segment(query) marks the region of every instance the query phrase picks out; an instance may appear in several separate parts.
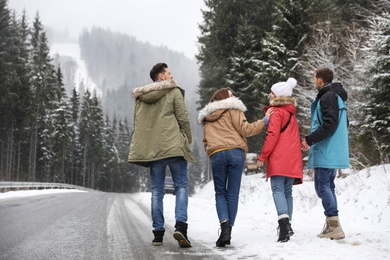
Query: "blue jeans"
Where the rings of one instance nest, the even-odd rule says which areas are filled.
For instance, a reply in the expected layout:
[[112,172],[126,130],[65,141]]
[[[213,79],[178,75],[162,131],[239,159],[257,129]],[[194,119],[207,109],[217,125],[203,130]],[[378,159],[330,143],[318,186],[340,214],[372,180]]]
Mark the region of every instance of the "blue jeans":
[[318,197],[322,199],[322,203],[324,210],[324,214],[328,217],[334,216],[338,216],[338,211],[337,200],[335,192],[335,185],[334,181],[336,176],[336,169],[320,168],[315,168],[314,171],[315,189]]
[[163,203],[163,199],[165,192],[165,175],[166,167],[169,166],[174,184],[176,196],[175,215],[176,222],[180,221],[186,223],[187,221],[188,197],[188,176],[187,161],[182,157],[174,157],[150,162],[151,186],[152,191],[151,204],[151,212],[153,224],[153,230],[158,231],[165,230],[164,224]]
[[291,221],[292,217],[293,210],[292,187],[294,182],[294,178],[291,178],[283,176],[272,176],[271,179],[271,186],[273,197],[277,212],[278,216],[282,215],[288,215],[288,216]]
[[244,168],[245,154],[242,149],[232,149],[218,152],[211,156],[212,170],[214,182],[216,209],[220,223],[228,219],[230,226],[234,226],[238,208],[238,204],[241,181],[242,173]]

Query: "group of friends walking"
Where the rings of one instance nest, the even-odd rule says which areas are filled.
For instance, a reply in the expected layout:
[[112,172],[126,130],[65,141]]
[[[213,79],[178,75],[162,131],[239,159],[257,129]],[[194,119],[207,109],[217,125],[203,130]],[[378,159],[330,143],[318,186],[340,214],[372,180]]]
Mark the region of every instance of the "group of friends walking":
[[[287,242],[294,233],[292,226],[293,204],[292,187],[303,182],[302,150],[309,151],[308,169],[314,169],[314,184],[316,193],[322,201],[325,218],[325,225],[318,238],[343,239],[345,235],[339,221],[335,182],[337,169],[349,168],[348,122],[346,104],[347,94],[341,83],[333,83],[333,71],[327,67],[314,71],[314,81],[318,94],[311,106],[311,116],[310,135],[301,138],[296,114],[297,104],[292,90],[298,85],[294,77],[272,85],[269,94],[269,105],[264,108],[265,117],[251,123],[245,118],[246,107],[230,88],[224,87],[215,91],[207,105],[199,111],[198,122],[204,129],[203,140],[205,151],[210,159],[215,193],[215,202],[220,228],[220,234],[216,241],[216,247],[224,247],[231,244],[232,230],[236,219],[242,175],[248,150],[246,138],[259,134],[267,128],[267,134],[260,154],[257,159],[257,166],[266,166],[266,178],[270,180],[271,189],[278,219],[278,242]],[[131,142],[128,162],[143,166],[149,167],[151,179],[151,212],[154,238],[152,244],[156,246],[162,245],[165,231],[163,204],[166,168],[169,167],[175,187],[176,198],[175,205],[175,229],[173,236],[181,247],[192,247],[187,235],[188,181],[188,170],[187,163],[195,161],[189,146],[192,140],[189,118],[184,99],[184,91],[173,78],[166,63],[157,63],[149,72],[153,83],[133,89],[132,95],[135,100],[133,136]]]

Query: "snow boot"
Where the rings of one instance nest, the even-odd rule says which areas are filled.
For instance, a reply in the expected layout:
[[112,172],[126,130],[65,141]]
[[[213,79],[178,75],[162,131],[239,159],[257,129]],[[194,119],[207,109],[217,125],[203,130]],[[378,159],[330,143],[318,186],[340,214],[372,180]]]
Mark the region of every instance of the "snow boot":
[[289,237],[290,237],[294,235],[294,232],[291,226],[291,221],[289,221],[289,233],[288,231]]
[[325,238],[336,239],[336,240],[345,238],[345,235],[342,228],[341,227],[338,216],[331,216],[333,217],[328,217],[326,218],[326,222],[323,230],[322,233],[317,235],[320,238]]
[[278,233],[279,237],[277,242],[287,242],[294,233],[291,227],[291,225],[289,219],[290,218],[282,218],[278,220],[279,225],[278,229]]
[[175,230],[173,234],[173,237],[177,240],[180,247],[184,248],[191,247],[191,244],[187,237],[187,230],[188,224],[183,222],[178,221],[175,226],[176,229]]
[[225,247],[225,245],[230,245],[231,235],[231,230],[232,230],[230,226],[228,221],[224,221],[226,222],[221,223],[221,233],[217,241],[216,242],[216,246],[219,247]]
[[[231,244],[230,239],[226,242],[226,245],[230,245]],[[232,229],[231,225],[230,227],[229,225],[230,234],[231,236]]]
[[164,230],[162,231],[153,231],[154,237],[153,241],[152,242],[153,245],[155,246],[159,246],[163,244],[163,237],[165,232]]

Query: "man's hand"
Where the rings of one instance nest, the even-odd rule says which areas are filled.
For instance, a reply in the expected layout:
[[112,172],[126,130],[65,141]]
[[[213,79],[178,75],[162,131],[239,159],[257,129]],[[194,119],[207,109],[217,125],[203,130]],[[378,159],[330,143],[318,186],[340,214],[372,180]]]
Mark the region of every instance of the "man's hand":
[[305,138],[303,138],[302,141],[301,146],[302,150],[307,151],[311,148],[310,147],[307,143]]
[[257,160],[257,165],[258,167],[262,167],[264,164],[265,163],[259,160]]

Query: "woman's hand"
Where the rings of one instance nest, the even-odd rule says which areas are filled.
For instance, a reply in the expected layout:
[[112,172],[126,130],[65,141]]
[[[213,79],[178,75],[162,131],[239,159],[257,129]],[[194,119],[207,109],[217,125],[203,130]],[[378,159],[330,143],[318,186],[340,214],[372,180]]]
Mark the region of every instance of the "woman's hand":
[[267,111],[265,115],[265,118],[266,116],[268,120],[270,117],[273,113],[274,108],[272,107],[270,107]]

